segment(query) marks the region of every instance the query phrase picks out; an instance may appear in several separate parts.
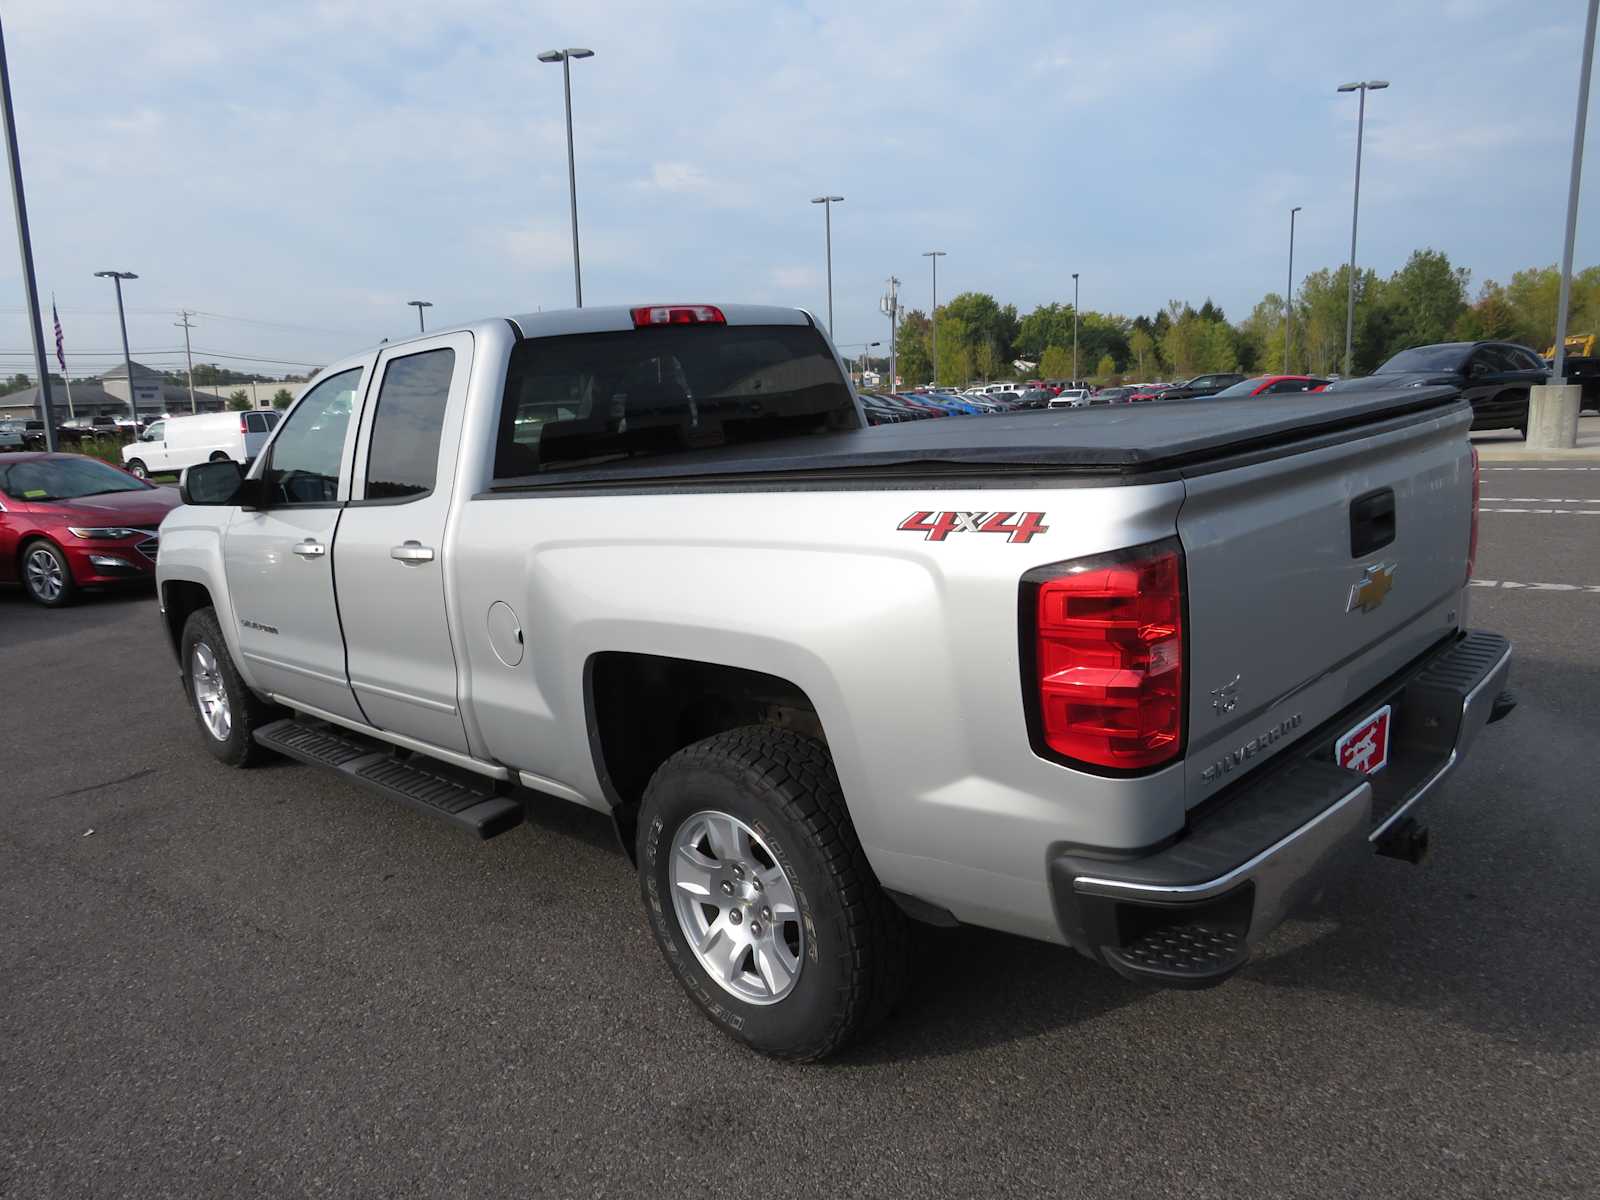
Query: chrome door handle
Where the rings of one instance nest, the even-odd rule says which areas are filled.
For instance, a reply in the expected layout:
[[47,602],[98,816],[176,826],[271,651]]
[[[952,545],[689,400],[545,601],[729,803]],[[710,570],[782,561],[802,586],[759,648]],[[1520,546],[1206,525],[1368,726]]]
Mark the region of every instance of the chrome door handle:
[[390,553],[392,558],[408,565],[433,561],[435,553],[433,548],[424,546],[413,540],[409,540],[401,545],[392,547]]
[[294,546],[293,552],[303,558],[310,559],[324,556],[326,552],[326,546],[313,540],[308,539]]

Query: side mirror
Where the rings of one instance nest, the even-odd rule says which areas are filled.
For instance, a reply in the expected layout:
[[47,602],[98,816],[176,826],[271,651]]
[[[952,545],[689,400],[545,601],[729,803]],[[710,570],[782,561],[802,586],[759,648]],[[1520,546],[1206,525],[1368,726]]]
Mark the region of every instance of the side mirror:
[[210,506],[230,505],[239,501],[244,481],[243,471],[233,459],[198,464],[185,468],[180,475],[179,492],[182,503],[187,505]]

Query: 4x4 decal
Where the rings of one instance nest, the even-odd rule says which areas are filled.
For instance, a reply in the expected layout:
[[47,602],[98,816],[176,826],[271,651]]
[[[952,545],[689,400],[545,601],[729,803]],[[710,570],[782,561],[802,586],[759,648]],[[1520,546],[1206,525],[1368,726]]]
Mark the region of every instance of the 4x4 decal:
[[901,522],[897,528],[902,531],[923,533],[928,541],[945,541],[951,533],[962,532],[1005,534],[1010,543],[1026,543],[1035,535],[1048,531],[1043,512],[917,511]]

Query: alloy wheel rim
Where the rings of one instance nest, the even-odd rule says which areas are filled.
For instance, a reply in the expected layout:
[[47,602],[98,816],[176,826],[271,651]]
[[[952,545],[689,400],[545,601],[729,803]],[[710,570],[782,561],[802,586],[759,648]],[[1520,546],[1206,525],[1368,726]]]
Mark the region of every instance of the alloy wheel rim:
[[673,839],[669,871],[674,912],[688,945],[706,974],[720,987],[744,1002],[759,1005],[774,1004],[790,994],[798,981],[805,955],[805,934],[791,881],[759,834],[737,817],[715,810],[700,810],[682,823]]
[[218,741],[226,741],[231,733],[231,710],[215,654],[206,642],[196,642],[191,657],[191,678],[196,706],[202,721],[209,733]]
[[29,553],[26,564],[26,575],[30,589],[37,598],[48,602],[58,599],[64,587],[64,578],[60,563],[53,553],[43,548],[38,548]]

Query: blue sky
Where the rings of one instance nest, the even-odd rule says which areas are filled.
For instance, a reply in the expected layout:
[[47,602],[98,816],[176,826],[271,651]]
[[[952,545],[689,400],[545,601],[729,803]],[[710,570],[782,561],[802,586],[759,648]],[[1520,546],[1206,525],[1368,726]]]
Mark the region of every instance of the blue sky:
[[[1284,281],[1288,208],[1300,203],[1296,268],[1335,265],[1348,254],[1356,102],[1334,91],[1344,79],[1390,78],[1369,103],[1359,262],[1388,274],[1417,246],[1441,248],[1481,281],[1559,259],[1584,10],[1582,0],[1102,5],[1042,0],[543,2],[235,4],[13,0],[3,10],[41,290],[58,295],[74,375],[103,367],[117,344],[107,266],[139,272],[127,295],[135,356],[162,366],[182,362],[176,308],[198,309],[197,348],[318,364],[415,327],[408,298],[432,299],[430,325],[572,303],[560,68],[537,63],[539,49],[582,44],[597,54],[573,68],[586,298],[591,304],[681,299],[770,301],[825,311],[821,192],[845,195],[834,216],[835,311],[840,344],[887,336],[876,302],[891,271],[908,306],[928,307],[928,248],[941,248],[940,295],[984,289],[1021,309],[1071,296],[1071,271],[1081,272],[1085,309],[1150,313],[1171,298],[1214,299],[1236,320]],[[17,259],[9,235],[0,251],[0,352],[28,347]],[[1600,262],[1600,155],[1592,154],[1577,251],[1580,265]],[[8,353],[3,370],[31,370],[31,360]]]

